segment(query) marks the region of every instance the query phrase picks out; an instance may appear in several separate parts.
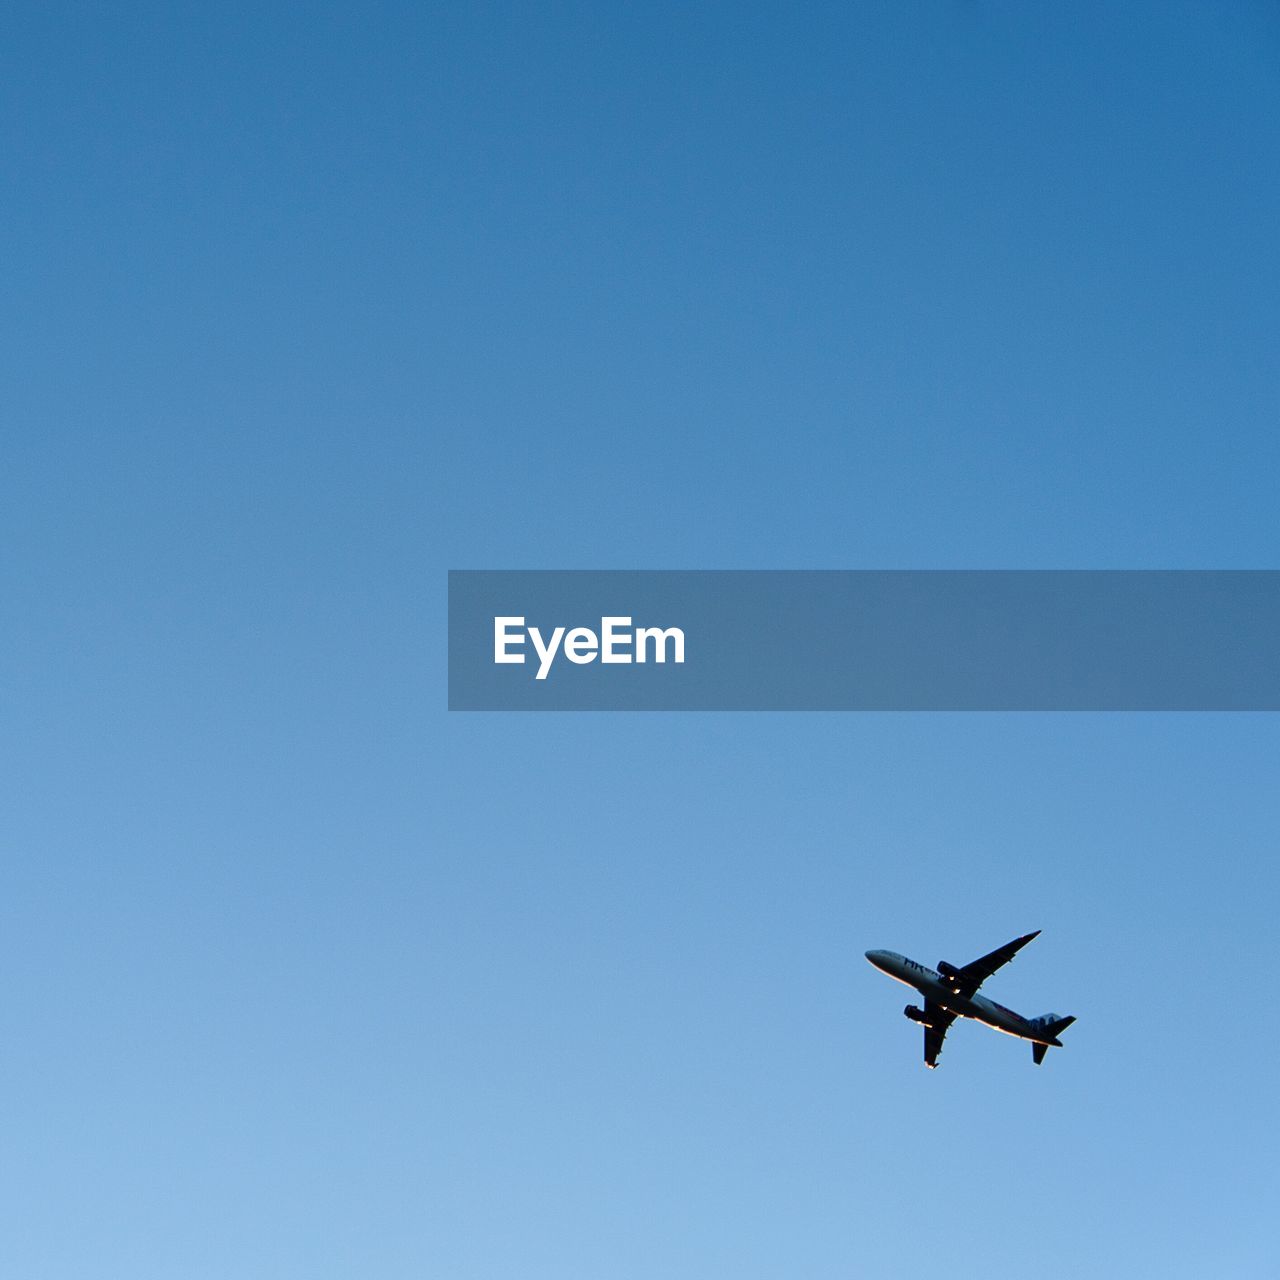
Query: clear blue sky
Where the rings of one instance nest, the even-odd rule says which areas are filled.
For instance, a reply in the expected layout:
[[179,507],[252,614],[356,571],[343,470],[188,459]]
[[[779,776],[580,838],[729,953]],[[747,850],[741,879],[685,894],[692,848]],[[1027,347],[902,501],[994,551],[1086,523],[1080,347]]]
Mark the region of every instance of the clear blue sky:
[[[644,1280],[943,1276],[1260,1275],[1277,1262],[1276,928],[1280,720],[1257,716],[450,716],[444,711],[447,567],[1274,567],[1279,563],[1276,307],[1280,279],[1280,19],[1268,3],[1019,6],[972,1],[897,5],[35,6],[9,16],[0,75],[5,150],[0,525],[3,570],[0,1271],[26,1277]],[[903,995],[861,959],[874,945],[960,963],[1034,927],[1045,933],[991,988],[1015,1009],[1078,1014],[1065,1048],[1036,1071],[1024,1046],[964,1023],[928,1074]]]

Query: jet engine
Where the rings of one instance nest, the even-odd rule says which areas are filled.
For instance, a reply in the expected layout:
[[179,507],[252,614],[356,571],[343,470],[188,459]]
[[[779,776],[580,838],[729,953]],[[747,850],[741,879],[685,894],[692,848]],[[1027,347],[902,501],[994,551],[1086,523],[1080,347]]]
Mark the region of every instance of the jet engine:
[[930,1025],[923,1010],[916,1006],[912,1005],[907,1005],[904,1010],[904,1016],[913,1021],[922,1024],[926,1026]]
[[943,959],[937,966],[939,974],[943,977],[949,979],[954,979],[960,977],[960,971]]

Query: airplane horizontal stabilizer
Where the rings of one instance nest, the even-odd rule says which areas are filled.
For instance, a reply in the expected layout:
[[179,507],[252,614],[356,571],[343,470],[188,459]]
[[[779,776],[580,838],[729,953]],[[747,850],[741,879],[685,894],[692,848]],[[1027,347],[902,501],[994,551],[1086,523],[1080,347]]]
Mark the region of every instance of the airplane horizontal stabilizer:
[[1060,1017],[1055,1014],[1049,1014],[1035,1020],[1035,1024],[1044,1038],[1044,1042],[1032,1042],[1033,1061],[1037,1065],[1041,1065],[1048,1047],[1060,1046],[1058,1035],[1077,1020],[1074,1016]]
[[1074,1016],[1058,1018],[1053,1015],[1048,1015],[1043,1026],[1044,1030],[1050,1039],[1055,1039],[1067,1028],[1077,1020]]

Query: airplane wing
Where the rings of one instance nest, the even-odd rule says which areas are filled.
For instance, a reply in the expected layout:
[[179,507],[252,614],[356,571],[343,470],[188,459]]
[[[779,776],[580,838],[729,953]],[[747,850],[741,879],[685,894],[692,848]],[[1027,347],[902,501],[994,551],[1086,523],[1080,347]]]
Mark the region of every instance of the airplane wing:
[[944,1037],[957,1016],[934,1002],[926,1001],[924,1010],[927,1021],[924,1031],[924,1061],[929,1068],[936,1068],[938,1058],[941,1053]]
[[977,992],[982,983],[1001,967],[1013,959],[1016,953],[1036,937],[1041,931],[1037,930],[1012,941],[948,975],[957,993],[969,999]]

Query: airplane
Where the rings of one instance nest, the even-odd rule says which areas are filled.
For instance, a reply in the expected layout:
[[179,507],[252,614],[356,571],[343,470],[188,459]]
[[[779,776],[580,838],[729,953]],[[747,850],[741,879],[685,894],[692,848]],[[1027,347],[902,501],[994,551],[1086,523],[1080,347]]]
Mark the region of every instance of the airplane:
[[924,1009],[909,1004],[904,1010],[905,1017],[924,1026],[924,1062],[930,1068],[936,1068],[944,1038],[957,1017],[974,1019],[1000,1032],[1032,1042],[1033,1063],[1041,1065],[1048,1047],[1062,1047],[1058,1036],[1077,1019],[1072,1016],[1063,1017],[1050,1013],[1030,1020],[977,993],[982,983],[1041,932],[1037,930],[1014,940],[960,969],[941,960],[936,971],[888,950],[868,950],[865,958],[875,967],[896,980],[917,989],[924,996]]

